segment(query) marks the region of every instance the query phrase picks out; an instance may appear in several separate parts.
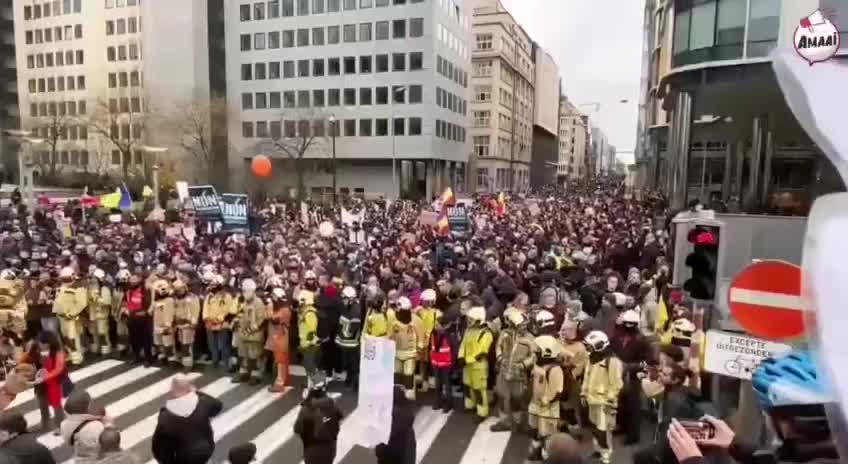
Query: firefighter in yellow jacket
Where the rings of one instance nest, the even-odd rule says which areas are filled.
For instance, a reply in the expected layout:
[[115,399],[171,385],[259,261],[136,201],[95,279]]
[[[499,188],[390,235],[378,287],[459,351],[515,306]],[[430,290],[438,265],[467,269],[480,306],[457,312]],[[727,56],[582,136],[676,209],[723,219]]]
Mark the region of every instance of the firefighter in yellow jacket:
[[0,272],[0,330],[4,335],[6,347],[11,347],[15,360],[22,354],[26,329],[26,316],[28,308],[25,296],[23,281],[17,278],[17,274],[11,268]]
[[153,343],[160,363],[171,362],[176,362],[174,321],[175,321],[175,309],[174,300],[171,295],[171,285],[165,280],[161,280],[154,281],[151,287],[152,295],[151,312],[153,319]]
[[396,318],[391,328],[391,339],[396,343],[396,351],[395,374],[397,384],[403,385],[407,399],[415,400],[415,369],[421,333],[421,322],[419,318],[412,314],[412,305],[409,299],[401,296],[398,300],[398,308],[396,312]]
[[469,309],[466,315],[468,322],[468,326],[462,339],[458,354],[459,362],[464,364],[463,371],[463,383],[465,387],[465,409],[470,411],[476,408],[477,415],[481,418],[485,418],[489,416],[488,379],[488,356],[494,340],[492,332],[486,324],[486,312],[483,307],[477,306]]
[[116,284],[112,294],[111,316],[116,322],[116,341],[115,348],[118,355],[122,357],[127,351],[129,347],[129,340],[128,319],[123,310],[124,296],[127,290],[130,278],[130,272],[126,269],[120,269],[115,276]]
[[237,312],[236,298],[224,287],[225,280],[222,275],[214,275],[211,280],[206,298],[203,307],[203,318],[207,334],[207,339],[213,368],[220,362],[225,368],[229,368],[232,345],[232,338],[231,323]]
[[180,280],[176,280],[172,285],[173,289],[174,305],[174,327],[179,348],[181,362],[186,372],[193,368],[194,357],[193,348],[195,340],[196,327],[198,323],[201,310],[199,300],[197,296],[189,292],[186,284]]
[[317,311],[315,307],[315,294],[311,291],[305,290],[301,290],[298,295],[299,306],[298,307],[298,326],[299,346],[303,359],[303,366],[305,370],[308,381],[308,387],[312,387],[312,379],[318,368],[318,359],[320,348],[320,340],[317,333],[318,327],[318,318]]
[[616,426],[616,417],[619,393],[623,387],[623,364],[612,352],[609,339],[603,331],[591,331],[584,340],[589,352],[589,362],[587,366],[581,391],[581,398],[588,409],[588,417],[593,435],[595,447],[601,457],[600,463],[607,464],[611,462],[612,454],[612,434]]
[[563,362],[566,387],[560,402],[561,410],[564,414],[564,419],[571,431],[578,431],[582,422],[582,416],[580,412],[580,393],[585,370],[589,356],[586,346],[579,336],[581,323],[575,320],[566,318],[563,323],[560,330],[560,340],[563,346]]
[[89,280],[88,291],[88,320],[89,332],[92,337],[91,352],[106,355],[110,355],[112,346],[109,331],[110,314],[112,307],[112,292],[105,281],[106,273],[100,268],[94,270]]
[[426,392],[431,388],[435,388],[435,379],[430,364],[430,340],[439,318],[441,314],[439,310],[435,308],[435,304],[437,296],[435,291],[431,289],[425,289],[421,295],[421,304],[416,313],[421,322],[421,337],[419,337],[417,371],[415,380],[417,388],[422,392]]
[[234,383],[249,381],[251,385],[258,385],[261,381],[261,374],[259,370],[259,359],[263,352],[263,346],[265,331],[265,325],[268,309],[266,303],[256,295],[257,284],[251,279],[245,279],[242,283],[242,295],[238,303],[239,310],[237,320],[239,346],[240,370],[233,379]]
[[537,461],[542,459],[542,452],[546,440],[558,431],[560,412],[560,398],[564,390],[564,373],[561,364],[562,345],[554,336],[544,335],[534,339],[537,350],[536,361],[531,374],[531,400],[528,407],[529,425],[534,434],[529,454],[528,459]]
[[74,269],[66,267],[59,272],[60,284],[54,302],[53,311],[59,319],[61,331],[70,352],[70,362],[75,365],[83,363],[83,351],[82,338],[83,326],[82,315],[88,304],[88,293],[86,288],[77,284]]
[[380,290],[376,294],[370,295],[366,298],[367,311],[364,328],[362,332],[362,337],[368,336],[377,337],[388,337],[390,333],[390,320],[385,307],[385,296]]
[[522,417],[527,410],[528,402],[528,373],[534,364],[536,347],[534,339],[529,331],[529,321],[523,312],[511,307],[504,314],[504,327],[499,334],[496,347],[497,373],[496,389],[498,396],[502,403],[503,418],[497,423],[492,425],[490,430],[494,432],[509,431],[526,424]]

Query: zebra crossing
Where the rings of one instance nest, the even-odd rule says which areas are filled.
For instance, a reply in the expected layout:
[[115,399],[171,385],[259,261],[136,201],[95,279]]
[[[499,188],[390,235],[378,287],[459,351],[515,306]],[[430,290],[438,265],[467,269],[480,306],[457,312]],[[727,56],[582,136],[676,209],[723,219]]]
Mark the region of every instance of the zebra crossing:
[[[222,401],[224,408],[221,414],[213,420],[212,425],[216,440],[216,450],[211,463],[226,463],[227,451],[232,447],[247,442],[256,443],[258,451],[257,463],[302,462],[303,451],[300,439],[292,432],[301,404],[300,387],[282,394],[269,392],[266,386],[259,387],[233,383],[221,370],[190,374],[199,390]],[[103,404],[121,432],[123,448],[132,452],[143,462],[153,464],[151,446],[160,408],[164,405],[175,371],[166,368],[133,366],[117,360],[103,360],[74,371],[69,375],[78,388],[84,388],[99,404]],[[481,423],[472,415],[457,411],[446,414],[429,406],[426,399],[418,402],[414,424],[417,440],[416,464],[506,464],[523,463],[529,444],[529,436],[505,432],[495,433],[488,431],[495,419],[489,419]],[[359,429],[356,395],[348,390],[338,391],[331,386],[330,391],[345,416],[337,443],[336,464],[358,464],[375,462],[374,451],[357,445]],[[23,414],[31,428],[40,426],[40,413],[32,391],[27,391],[18,396],[10,408]],[[72,451],[60,437],[48,432],[38,436],[38,440],[52,451],[57,463],[72,464]]]

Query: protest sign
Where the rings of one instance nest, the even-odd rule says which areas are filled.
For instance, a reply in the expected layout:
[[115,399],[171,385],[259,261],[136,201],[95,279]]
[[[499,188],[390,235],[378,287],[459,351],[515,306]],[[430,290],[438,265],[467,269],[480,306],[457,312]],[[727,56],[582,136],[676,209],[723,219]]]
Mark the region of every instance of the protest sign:
[[360,412],[358,416],[361,434],[359,443],[367,447],[373,447],[381,443],[387,443],[391,432],[394,382],[394,376],[395,342],[388,339],[366,336],[363,341],[361,353],[360,366],[358,407]]
[[220,206],[224,230],[231,232],[240,232],[244,233],[248,231],[248,209],[249,201],[246,194],[241,194],[223,193],[220,198]]
[[422,226],[431,227],[436,225],[439,216],[437,212],[433,211],[422,211],[419,216],[419,224]]
[[450,230],[452,233],[463,234],[470,232],[470,223],[468,211],[465,205],[458,205],[447,207],[446,212],[448,219]]
[[217,193],[214,187],[210,185],[205,185],[201,186],[188,186],[188,192],[194,209],[197,216],[207,221],[217,221],[221,219],[221,210]]

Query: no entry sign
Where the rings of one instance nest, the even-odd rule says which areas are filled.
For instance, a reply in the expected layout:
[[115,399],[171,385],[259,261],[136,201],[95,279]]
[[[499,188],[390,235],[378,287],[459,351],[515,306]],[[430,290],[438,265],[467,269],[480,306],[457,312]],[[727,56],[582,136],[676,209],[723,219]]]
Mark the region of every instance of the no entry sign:
[[805,334],[804,313],[804,302],[801,296],[801,267],[781,261],[768,260],[752,264],[741,271],[731,282],[728,299],[731,312],[738,323],[747,331],[753,335],[771,340],[783,340],[797,337]]

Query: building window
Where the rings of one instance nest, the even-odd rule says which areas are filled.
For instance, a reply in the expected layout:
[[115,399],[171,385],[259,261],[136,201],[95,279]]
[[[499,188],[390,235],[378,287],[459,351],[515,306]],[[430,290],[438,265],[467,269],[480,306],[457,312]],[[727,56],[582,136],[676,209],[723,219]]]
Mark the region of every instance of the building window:
[[263,80],[266,79],[266,64],[264,63],[256,63],[255,66],[255,79],[259,80]]
[[283,48],[289,48],[294,47],[294,30],[283,30],[282,33],[282,44]]
[[380,55],[376,55],[376,72],[389,72],[389,59],[388,55],[382,54]]
[[478,61],[474,63],[474,75],[483,77],[492,75],[492,68],[493,64],[492,60],[481,60],[483,61]]
[[310,73],[310,61],[306,59],[304,60],[298,60],[297,67],[298,65],[298,77],[309,77]]
[[278,18],[280,15],[280,9],[279,0],[268,1],[268,18]]
[[330,13],[339,12],[340,10],[340,0],[327,0],[327,12]]
[[280,63],[276,61],[268,63],[268,79],[280,79]]
[[115,73],[109,73],[108,76],[108,84],[109,88],[117,88],[117,74]]
[[312,9],[312,13],[315,14],[320,14],[324,13],[324,0],[313,0]]
[[422,135],[422,119],[418,117],[410,117],[409,120],[408,135]]
[[325,75],[325,62],[323,58],[319,59],[314,59],[313,62],[313,73],[312,73],[314,77],[321,77]]
[[281,93],[279,92],[270,92],[269,95],[269,107],[273,109],[277,109],[281,108]]
[[340,75],[341,71],[340,58],[329,58],[327,61],[328,71],[328,75],[333,76]]
[[133,17],[131,17],[127,19],[127,26],[128,32],[134,34],[138,32],[138,23],[137,18]]
[[370,55],[360,56],[360,62],[359,66],[360,70],[360,73],[364,73],[366,74],[372,72],[372,58]]
[[78,24],[74,26],[74,37],[77,39],[81,39],[83,35],[82,28],[82,24]]
[[340,30],[339,26],[329,26],[327,30],[328,40],[328,44],[338,44],[340,40],[339,33],[340,35]]
[[371,8],[373,5],[373,0],[360,0],[360,9]]
[[253,20],[265,20],[265,2],[258,2],[253,4]]
[[421,103],[423,99],[423,89],[421,85],[411,85],[408,87],[409,99],[409,103],[414,104]]
[[340,104],[341,93],[340,89],[328,89],[328,106],[339,106]]
[[490,136],[473,136],[474,154],[479,157],[484,157],[489,155],[489,144]]
[[268,33],[268,49],[280,49],[280,31],[273,31]]
[[393,38],[397,39],[401,39],[406,37],[406,19],[400,19],[398,20],[394,20],[392,24],[393,32]]
[[378,21],[376,24],[376,40],[389,40],[389,21]]
[[397,72],[406,70],[406,55],[403,53],[396,53],[392,55],[393,71]]
[[388,104],[388,94],[389,92],[388,87],[382,86],[384,87],[377,87],[375,90],[375,98],[376,104],[381,105]]
[[79,65],[84,64],[84,51],[82,50],[77,50],[75,53],[76,60],[76,64]]
[[424,18],[412,18],[409,25],[410,31],[410,37],[422,37],[424,29]]
[[[240,37],[240,47],[241,51],[247,51],[251,50],[251,38],[250,34],[241,34]],[[112,48],[114,47],[109,47]]]
[[300,47],[309,46],[310,30],[308,29],[297,29],[297,46]]
[[423,52],[411,52],[409,55],[409,70],[419,70],[423,69]]
[[127,48],[125,45],[121,45],[117,47],[118,51],[118,60],[121,61],[126,61],[127,59]]
[[242,109],[253,109],[253,94],[251,93],[242,93]]
[[361,23],[359,33],[359,42],[372,41],[372,23]]
[[125,19],[121,18],[116,21],[116,34],[121,35],[127,34],[126,33],[126,23]]
[[359,89],[359,105],[372,105],[372,89],[369,87],[364,87]]
[[130,84],[132,87],[136,87],[140,86],[140,82],[139,73],[138,71],[132,71],[130,74]]
[[245,138],[253,138],[254,136],[254,127],[252,122],[242,122],[242,137]]
[[283,108],[294,108],[296,105],[296,95],[294,91],[284,91],[283,94]]
[[407,88],[404,86],[393,86],[392,89],[393,99],[393,103],[401,104],[405,103],[406,97]]
[[324,27],[317,27],[312,29],[312,44],[315,46],[323,46],[325,42],[324,37]]
[[255,94],[255,105],[256,109],[266,109],[267,107],[267,94],[263,92],[260,92]]
[[254,36],[254,49],[257,50],[264,50],[265,48],[265,43],[266,37],[265,33],[255,33]]
[[285,17],[289,17],[294,16],[294,0],[281,0],[283,1],[282,12],[282,16]]
[[356,0],[344,0],[344,9],[347,10],[355,10],[356,8]]
[[475,127],[490,127],[490,111],[474,111],[473,113],[474,119],[474,123]]
[[108,47],[107,48],[107,60],[111,62],[117,61],[116,60],[116,51],[115,47],[111,46],[110,46]]
[[241,67],[241,79],[244,80],[252,80],[252,70],[253,68],[251,64],[242,64]]
[[309,15],[309,1],[311,0],[297,0],[298,9],[297,14],[300,16],[304,16]]
[[474,97],[475,97],[475,101],[480,102],[487,102],[491,100],[492,87],[487,85],[485,86],[475,86]]
[[492,34],[476,34],[476,48],[479,50],[491,50],[493,47],[493,38]]
[[394,118],[393,127],[393,135],[398,135],[402,136],[405,135],[405,118]]
[[344,74],[356,74],[356,57],[344,57]]
[[352,43],[356,42],[356,25],[351,24],[347,24],[343,26],[343,39],[345,43]]
[[105,23],[105,28],[106,34],[107,36],[112,35],[114,35],[115,31],[114,21],[108,19]]
[[344,101],[342,102],[346,106],[356,106],[356,89],[350,88],[346,88],[343,92]]
[[344,136],[356,136],[356,120],[350,119],[346,119],[343,124],[344,128]]
[[388,119],[383,118],[379,118],[375,120],[375,136],[388,136]]
[[270,121],[270,137],[275,140],[276,140],[282,137],[281,121]]
[[760,57],[767,56],[776,46],[780,23],[780,10],[781,4],[780,0],[750,0],[750,16],[748,26],[748,40],[747,57]]
[[[139,60],[139,48],[138,44],[133,43],[129,45],[129,60]],[[77,64],[81,64],[80,60],[81,56],[81,51],[78,51],[77,58]]]
[[359,132],[359,136],[372,136],[372,119],[359,119],[360,125]]
[[312,96],[313,98],[313,107],[325,107],[325,93],[323,89],[315,89]]

